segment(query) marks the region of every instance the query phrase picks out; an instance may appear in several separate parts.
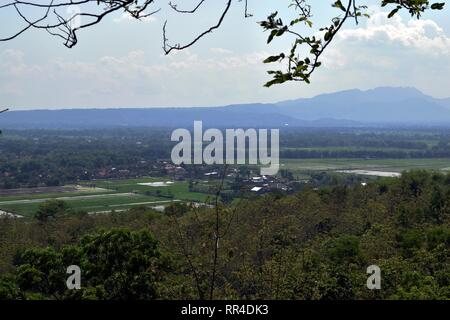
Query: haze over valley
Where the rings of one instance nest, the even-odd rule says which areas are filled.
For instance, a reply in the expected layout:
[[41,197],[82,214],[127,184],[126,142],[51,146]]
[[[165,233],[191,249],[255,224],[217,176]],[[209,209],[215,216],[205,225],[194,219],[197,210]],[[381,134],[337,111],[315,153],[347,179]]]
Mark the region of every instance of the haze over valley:
[[94,109],[78,109],[14,111],[14,108],[0,118],[0,126],[7,129],[36,128],[47,129],[129,127],[191,127],[194,120],[202,120],[205,126],[214,127],[281,127],[285,126],[298,127],[353,127],[391,125],[450,126],[450,99],[437,99],[427,95],[414,88],[379,87],[375,89],[364,91],[356,89],[321,95],[308,99],[299,99],[270,104],[257,103],[253,104],[241,104],[218,107],[198,107],[148,108]]

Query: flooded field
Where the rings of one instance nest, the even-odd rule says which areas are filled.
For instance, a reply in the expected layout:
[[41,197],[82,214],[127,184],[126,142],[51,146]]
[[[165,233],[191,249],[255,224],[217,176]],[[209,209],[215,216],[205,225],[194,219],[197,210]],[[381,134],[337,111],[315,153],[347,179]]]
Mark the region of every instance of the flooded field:
[[352,174],[369,176],[388,177],[400,177],[401,175],[401,173],[395,172],[377,171],[363,170],[338,170],[335,172],[343,173]]
[[168,182],[155,182],[143,183],[139,183],[137,184],[143,186],[158,187],[167,187],[174,184],[174,182],[170,181],[166,181]]
[[450,159],[442,158],[438,158],[436,159],[283,159],[281,162],[281,168],[292,170],[296,173],[301,173],[307,171],[365,171],[384,172],[388,174],[393,173],[401,173],[401,172],[415,169],[419,169],[443,171],[448,171],[450,167]]

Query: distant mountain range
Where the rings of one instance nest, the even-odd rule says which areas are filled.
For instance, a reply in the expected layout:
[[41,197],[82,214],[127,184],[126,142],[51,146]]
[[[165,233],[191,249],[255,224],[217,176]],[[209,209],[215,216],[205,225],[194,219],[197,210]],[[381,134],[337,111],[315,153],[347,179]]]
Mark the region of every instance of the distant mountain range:
[[450,108],[450,98],[446,98],[448,99],[440,99],[438,100],[438,104],[440,104],[448,108],[449,110]]
[[293,100],[270,104],[256,104],[234,105],[220,107],[174,108],[154,108],[134,109],[130,108],[114,109],[76,109],[52,110],[11,111],[0,116],[0,128],[11,129],[37,128],[50,129],[104,128],[113,127],[192,127],[194,120],[202,120],[207,127],[268,127],[272,128],[288,126],[293,127],[354,127],[372,125],[441,125],[450,126],[450,99],[437,99],[427,95],[414,88],[404,88],[382,87],[366,91],[356,89],[320,95],[313,98]]

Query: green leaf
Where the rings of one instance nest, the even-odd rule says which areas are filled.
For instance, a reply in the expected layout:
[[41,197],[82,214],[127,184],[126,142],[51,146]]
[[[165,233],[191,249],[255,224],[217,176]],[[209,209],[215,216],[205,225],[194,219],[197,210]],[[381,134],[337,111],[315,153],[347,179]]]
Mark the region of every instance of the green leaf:
[[333,7],[339,8],[340,9],[345,12],[346,10],[341,1],[340,0],[336,1],[333,5]]
[[397,8],[393,10],[389,13],[388,18],[392,18],[399,10],[399,8]]
[[271,56],[267,58],[262,62],[264,63],[271,63],[279,61],[279,60],[284,58],[285,56],[283,52],[282,54],[274,56]]
[[446,3],[435,3],[431,5],[431,9],[436,10],[442,10],[444,8],[445,4]]
[[269,37],[268,38],[267,44],[268,42],[268,44],[272,41],[276,34],[277,34],[278,30],[272,30],[272,31]]

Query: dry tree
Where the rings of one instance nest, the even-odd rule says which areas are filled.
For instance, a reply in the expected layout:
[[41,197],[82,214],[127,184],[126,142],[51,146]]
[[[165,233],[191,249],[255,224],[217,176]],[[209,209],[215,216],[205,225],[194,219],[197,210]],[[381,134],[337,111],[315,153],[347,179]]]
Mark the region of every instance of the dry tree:
[[[23,26],[11,34],[4,36],[0,35],[0,42],[13,40],[25,32],[31,29],[43,30],[51,35],[62,39],[65,46],[72,49],[78,42],[78,34],[80,30],[92,27],[100,23],[106,18],[117,13],[127,14],[132,18],[142,21],[160,12],[164,3],[172,11],[179,14],[195,14],[207,3],[214,0],[200,0],[191,8],[182,8],[176,3],[171,2],[167,3],[156,0],[46,0],[14,0],[0,5],[0,13],[9,10],[8,14],[16,14]],[[192,46],[202,38],[220,27],[230,10],[233,0],[226,0],[216,22],[205,30],[201,32],[185,45],[179,44],[170,45],[166,32],[169,21],[165,21],[163,29],[163,48],[166,55],[175,50],[181,50]],[[249,17],[247,0],[237,0],[236,2],[244,2],[245,17]]]

